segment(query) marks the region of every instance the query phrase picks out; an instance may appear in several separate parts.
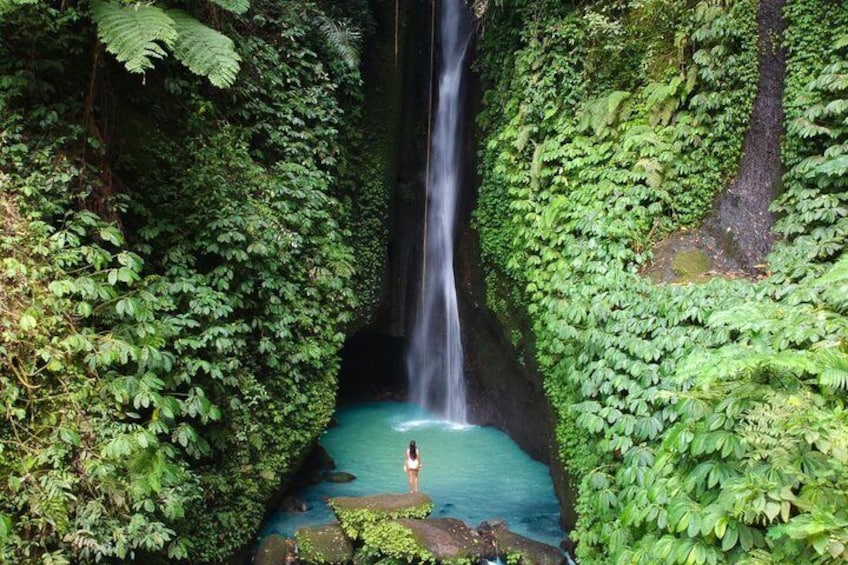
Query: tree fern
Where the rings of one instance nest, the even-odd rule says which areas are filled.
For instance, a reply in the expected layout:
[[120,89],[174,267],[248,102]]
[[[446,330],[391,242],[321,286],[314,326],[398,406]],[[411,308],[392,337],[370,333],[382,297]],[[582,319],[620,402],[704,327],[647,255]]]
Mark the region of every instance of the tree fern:
[[168,15],[172,18],[178,35],[173,47],[174,56],[193,72],[201,76],[207,77],[212,84],[219,87],[227,87],[233,84],[240,68],[239,63],[241,59],[234,47],[232,40],[219,32],[203,24],[191,16],[179,10],[169,10]]
[[819,384],[825,387],[848,392],[848,355],[835,349],[816,351],[816,359],[821,365],[821,372],[819,376]]
[[108,52],[114,54],[118,61],[123,63],[128,71],[134,73],[141,73],[153,67],[153,59],[163,59],[167,54],[163,47],[171,47],[177,39],[177,31],[174,20],[161,9],[155,6],[143,4],[135,4],[124,6],[114,2],[96,0],[92,2],[92,17],[97,26],[99,37],[104,44]]
[[315,21],[324,36],[326,41],[330,48],[338,54],[347,66],[353,68],[359,65],[359,48],[358,44],[361,38],[361,32],[347,20],[335,21],[326,16],[322,16]]
[[215,4],[228,11],[238,14],[243,14],[249,9],[250,5],[249,0],[212,0],[214,4]]

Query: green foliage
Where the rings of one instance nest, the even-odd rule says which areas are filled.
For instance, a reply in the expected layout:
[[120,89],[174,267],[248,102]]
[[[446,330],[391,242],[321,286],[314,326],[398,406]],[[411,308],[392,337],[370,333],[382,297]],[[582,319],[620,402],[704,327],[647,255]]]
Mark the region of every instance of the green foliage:
[[163,47],[172,48],[177,36],[174,20],[162,9],[152,5],[123,6],[114,2],[96,0],[91,3],[92,17],[98,27],[98,36],[105,45],[107,50],[114,55],[119,62],[123,63],[129,72],[141,73],[154,67],[153,59],[163,59],[167,54]]
[[395,521],[383,521],[367,524],[362,532],[363,550],[366,554],[383,556],[405,563],[437,563],[435,557],[418,542],[410,529]]
[[239,70],[239,64],[241,57],[237,54],[232,40],[219,32],[203,24],[193,17],[179,10],[170,10],[166,13],[172,18],[177,35],[173,47],[174,56],[195,74],[206,77],[214,85],[220,87],[228,87],[234,83]]
[[211,0],[217,5],[227,11],[240,15],[245,13],[250,7],[250,0]]
[[341,497],[330,499],[328,504],[336,516],[345,535],[354,540],[362,539],[367,529],[375,524],[381,524],[388,520],[403,518],[426,518],[432,510],[433,504],[429,497],[418,495],[408,500],[397,501],[397,495],[378,495],[368,498],[355,498]]
[[843,558],[844,451],[840,442],[824,447],[817,438],[844,436],[845,327],[844,262],[832,265],[845,249],[842,160],[844,96],[842,80],[843,19],[827,18],[825,4],[811,1],[787,3],[789,53],[785,192],[774,208],[781,216],[776,228],[787,239],[771,256],[772,277],[763,282],[714,279],[702,285],[656,286],[638,275],[652,244],[673,229],[700,221],[736,170],[756,84],[757,34],[754,2],[657,2],[586,4],[570,9],[520,1],[488,12],[482,48],[485,91],[482,125],[480,205],[476,214],[485,265],[489,304],[505,320],[524,303],[532,324],[536,358],[545,377],[545,389],[559,415],[557,437],[563,462],[578,483],[576,540],[581,563],[825,563]]
[[326,17],[324,17],[318,20],[318,25],[328,44],[348,66],[354,68],[358,66],[359,60],[358,44],[361,38],[361,31],[349,21],[335,21]]
[[785,96],[787,136],[783,151],[787,169],[784,179],[784,192],[772,207],[780,218],[774,230],[795,245],[785,247],[775,258],[776,270],[790,281],[797,280],[810,273],[817,274],[821,268],[810,269],[810,264],[829,263],[841,252],[848,230],[848,203],[846,199],[846,145],[848,133],[844,123],[848,110],[844,100],[848,94],[848,86],[844,79],[844,72],[848,65],[848,52],[845,39],[848,35],[848,22],[842,13],[829,26],[821,27],[822,18],[829,18],[827,7],[815,2],[796,2],[787,7],[787,17],[792,25],[787,35],[790,71]]
[[[151,4],[134,3],[129,5],[107,0],[94,0],[91,5],[91,15],[98,29],[98,36],[108,51],[132,73],[142,73],[154,67],[153,59],[163,59],[167,54],[165,48],[172,51],[175,57],[194,73],[207,78],[214,85],[220,87],[231,86],[235,81],[241,59],[235,50],[232,40],[180,10],[166,10]],[[247,8],[247,2],[224,3],[219,4],[237,13],[243,13]]]
[[[0,309],[0,562],[123,562],[221,561],[246,544],[264,516],[265,506],[327,423],[333,409],[342,330],[352,320],[354,259],[348,226],[339,224],[352,207],[343,188],[356,180],[339,145],[357,123],[346,120],[350,108],[362,99],[357,73],[326,52],[324,39],[299,11],[258,3],[256,14],[275,14],[266,28],[236,19],[226,34],[246,40],[248,81],[224,94],[172,70],[170,57],[142,88],[126,79],[124,67],[92,65],[95,30],[76,11],[22,6],[4,16],[0,49],[0,169],[4,188]],[[207,49],[210,28],[171,10],[164,13],[175,23],[174,51],[194,33],[208,34],[188,50]],[[277,123],[291,119],[277,139],[257,135],[260,120],[286,109]],[[273,93],[273,107],[256,104],[239,114],[252,92]],[[149,57],[165,40],[149,38],[134,61]],[[199,71],[234,78],[233,68]],[[285,35],[287,29],[305,30],[302,35]]]
[[[232,89],[233,103],[227,109],[227,118],[245,124],[250,137],[251,154],[264,163],[272,164],[279,160],[309,163],[332,177],[327,180],[344,205],[337,220],[348,233],[357,266],[353,283],[360,304],[356,319],[363,319],[373,312],[381,292],[388,227],[388,187],[392,179],[387,169],[386,156],[391,150],[391,132],[378,127],[385,104],[379,95],[363,96],[360,75],[338,57],[314,22],[330,19],[313,5],[275,4],[254,5],[255,18],[248,24],[238,25],[230,34],[247,53],[238,88]],[[343,21],[355,23],[359,29],[369,29],[366,8],[359,8]],[[366,104],[376,106],[367,117],[360,107]]]

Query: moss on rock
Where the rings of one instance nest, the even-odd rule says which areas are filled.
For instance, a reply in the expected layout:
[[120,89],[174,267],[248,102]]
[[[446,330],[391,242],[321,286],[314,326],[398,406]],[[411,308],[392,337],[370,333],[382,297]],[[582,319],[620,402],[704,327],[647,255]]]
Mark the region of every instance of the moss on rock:
[[698,249],[685,249],[676,253],[673,259],[672,263],[673,271],[682,279],[678,282],[690,282],[699,278],[710,270],[710,260],[704,252]]
[[368,555],[378,555],[407,563],[435,563],[435,558],[415,537],[411,529],[398,521],[385,521],[366,525],[362,533],[362,538],[364,543],[363,552]]
[[417,546],[421,548],[419,555],[427,555],[431,561],[436,561],[440,563],[457,564],[476,562],[480,562],[484,549],[483,540],[477,531],[456,518],[420,519],[401,519],[394,522],[409,531]]
[[344,533],[353,540],[359,540],[365,527],[379,522],[402,518],[426,518],[433,509],[433,502],[428,496],[421,494],[381,494],[364,497],[337,497],[329,500],[328,504],[336,516]]
[[347,538],[337,522],[325,525],[300,528],[295,533],[295,539],[297,543],[299,561],[309,565],[340,564],[352,562],[354,551],[352,542]]

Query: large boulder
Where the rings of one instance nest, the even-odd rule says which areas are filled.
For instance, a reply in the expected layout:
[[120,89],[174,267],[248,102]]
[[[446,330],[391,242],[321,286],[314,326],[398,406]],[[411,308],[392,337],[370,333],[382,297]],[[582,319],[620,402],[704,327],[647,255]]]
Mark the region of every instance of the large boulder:
[[478,562],[483,554],[483,542],[478,532],[456,518],[439,518],[437,519],[401,519],[385,524],[398,533],[405,531],[404,538],[374,539],[376,533],[372,530],[366,531],[365,541],[367,545],[374,545],[375,540],[380,542],[379,548],[381,552],[395,558],[407,561],[437,561],[441,563]]
[[519,561],[524,565],[561,565],[565,560],[565,556],[559,548],[529,539],[506,529],[495,529],[493,535],[501,558],[508,563]]
[[296,531],[294,536],[297,543],[299,561],[308,565],[339,565],[351,562],[353,558],[354,550],[352,542],[347,538],[338,523],[333,523],[320,526],[314,526],[301,528]]
[[329,499],[328,504],[336,516],[345,535],[354,540],[360,539],[366,526],[389,520],[404,518],[426,518],[433,509],[433,501],[427,496],[416,492],[416,494],[384,494],[361,497],[338,497]]
[[272,534],[263,538],[255,555],[253,561],[253,565],[280,565],[293,563],[297,558],[292,542],[286,538],[276,534]]

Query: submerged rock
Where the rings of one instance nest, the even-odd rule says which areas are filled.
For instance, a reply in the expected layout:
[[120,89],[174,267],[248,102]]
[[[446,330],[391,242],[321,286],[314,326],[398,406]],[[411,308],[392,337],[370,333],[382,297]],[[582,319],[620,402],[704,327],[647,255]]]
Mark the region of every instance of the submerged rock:
[[329,499],[328,504],[338,519],[342,529],[347,536],[355,540],[360,538],[365,527],[379,522],[402,518],[424,518],[429,515],[433,507],[433,502],[428,496],[420,494],[384,494],[361,497],[338,497]]
[[308,565],[341,564],[348,563],[353,560],[354,550],[352,542],[347,538],[338,523],[300,528],[295,533],[295,538],[297,545],[299,561]]
[[530,539],[505,529],[496,529],[493,533],[499,552],[499,556],[507,563],[514,562],[517,557],[523,565],[561,565],[565,560],[565,556],[559,548]]
[[331,471],[323,473],[323,480],[328,482],[337,483],[345,483],[350,482],[356,479],[355,475],[347,472],[337,471]]

